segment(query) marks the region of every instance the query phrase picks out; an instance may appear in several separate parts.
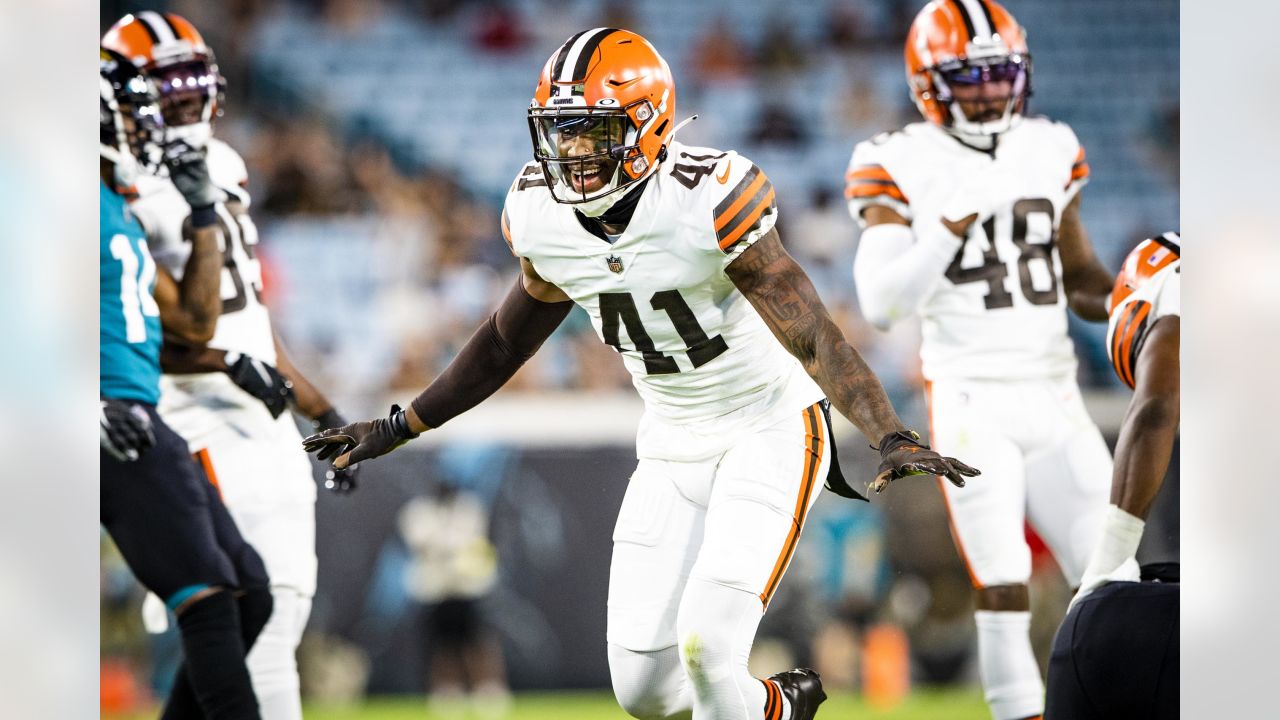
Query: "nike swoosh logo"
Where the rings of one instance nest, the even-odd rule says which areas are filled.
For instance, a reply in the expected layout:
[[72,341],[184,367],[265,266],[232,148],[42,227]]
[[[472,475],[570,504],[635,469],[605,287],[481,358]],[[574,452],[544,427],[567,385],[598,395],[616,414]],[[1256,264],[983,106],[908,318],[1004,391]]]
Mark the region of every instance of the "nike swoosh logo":
[[723,174],[716,176],[717,181],[721,184],[726,184],[730,171],[731,167],[731,161],[727,163]]

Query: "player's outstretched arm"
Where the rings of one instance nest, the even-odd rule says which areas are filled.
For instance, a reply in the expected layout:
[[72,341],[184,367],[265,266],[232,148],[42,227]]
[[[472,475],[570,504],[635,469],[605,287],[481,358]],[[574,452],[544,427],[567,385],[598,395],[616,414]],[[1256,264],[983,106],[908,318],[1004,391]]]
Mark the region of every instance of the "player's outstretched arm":
[[1063,282],[1070,309],[1085,320],[1103,322],[1108,320],[1107,299],[1111,291],[1114,279],[1097,257],[1089,239],[1080,216],[1081,193],[1077,193],[1064,211],[1059,227],[1058,242],[1063,271]]
[[964,486],[963,476],[977,475],[977,471],[951,458],[944,458],[917,442],[918,437],[906,431],[876,376],[834,323],[805,272],[785,250],[776,231],[772,229],[726,267],[726,274],[753,305],[777,338],[803,365],[839,412],[855,424],[864,435],[877,442],[884,462],[873,486],[878,492],[891,480],[910,474],[944,474],[954,485]]
[[389,418],[357,423],[324,431],[304,439],[304,446],[308,452],[316,452],[319,459],[334,458],[333,466],[338,469],[385,454],[424,431],[434,428],[480,403],[502,387],[556,329],[568,314],[572,306],[570,299],[558,287],[541,279],[528,262],[522,259],[522,274],[497,311],[479,328],[446,369],[404,411],[394,405]]

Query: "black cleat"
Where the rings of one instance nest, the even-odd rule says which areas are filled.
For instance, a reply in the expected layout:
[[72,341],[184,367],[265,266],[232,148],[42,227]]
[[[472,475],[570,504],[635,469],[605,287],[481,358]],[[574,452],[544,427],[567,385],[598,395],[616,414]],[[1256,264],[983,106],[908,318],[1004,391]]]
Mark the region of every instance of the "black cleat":
[[791,709],[790,720],[813,720],[820,704],[826,700],[827,696],[822,688],[820,676],[816,671],[806,668],[798,668],[770,676],[769,680],[777,682]]

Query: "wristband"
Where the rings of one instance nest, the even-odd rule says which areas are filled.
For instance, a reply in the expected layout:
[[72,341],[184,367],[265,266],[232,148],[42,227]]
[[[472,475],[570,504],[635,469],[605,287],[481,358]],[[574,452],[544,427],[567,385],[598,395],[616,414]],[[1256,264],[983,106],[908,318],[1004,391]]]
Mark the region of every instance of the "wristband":
[[420,433],[413,433],[410,429],[407,420],[405,411],[401,409],[399,405],[393,404],[389,420],[391,428],[396,437],[402,440],[408,440],[418,437]]
[[885,435],[881,440],[878,446],[870,446],[872,450],[877,450],[883,458],[898,448],[904,445],[915,445],[924,449],[929,449],[929,447],[920,442],[920,437],[918,433],[913,430],[900,430]]
[[218,220],[214,204],[206,206],[192,209],[191,218],[192,224],[194,228],[201,229],[215,224]]

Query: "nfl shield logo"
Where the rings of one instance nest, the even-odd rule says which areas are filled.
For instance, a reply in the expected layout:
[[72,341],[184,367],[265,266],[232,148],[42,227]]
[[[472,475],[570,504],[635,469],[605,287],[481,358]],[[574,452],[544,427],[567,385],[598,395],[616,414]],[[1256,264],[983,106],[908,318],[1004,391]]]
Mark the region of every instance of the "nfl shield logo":
[[611,255],[606,258],[607,265],[610,271],[614,273],[621,273],[623,269],[623,266],[621,258]]

